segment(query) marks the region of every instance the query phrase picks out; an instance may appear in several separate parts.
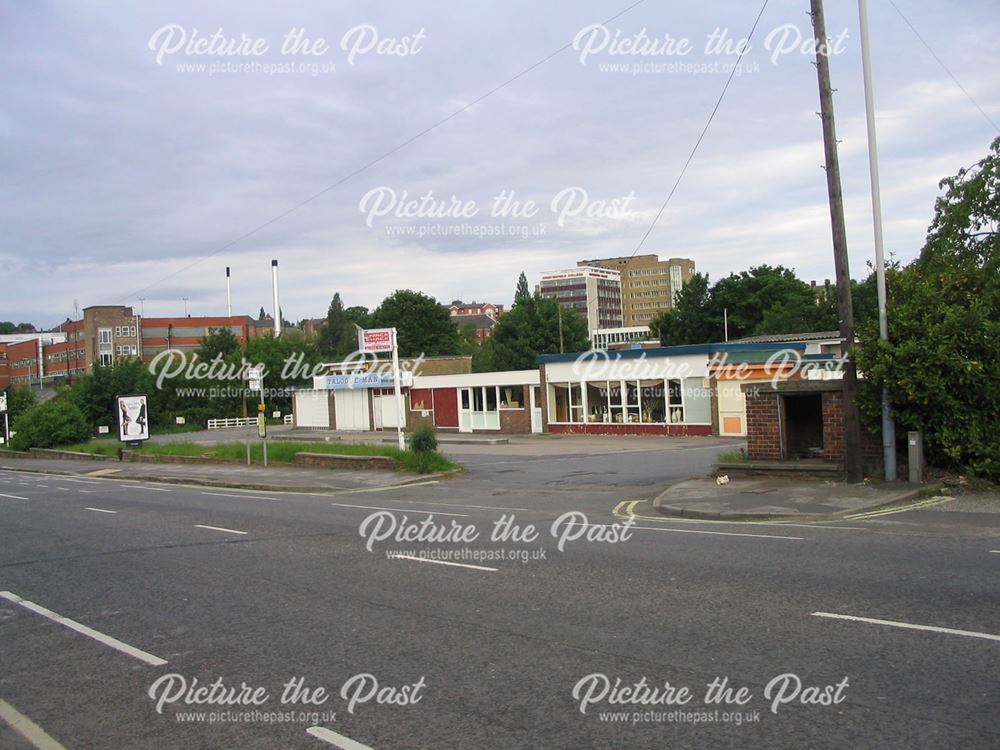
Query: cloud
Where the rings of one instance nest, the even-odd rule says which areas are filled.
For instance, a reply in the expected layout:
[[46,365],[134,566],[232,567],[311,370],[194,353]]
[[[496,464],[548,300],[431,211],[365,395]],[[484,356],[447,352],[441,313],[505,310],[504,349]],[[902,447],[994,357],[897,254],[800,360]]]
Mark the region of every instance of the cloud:
[[[457,296],[509,303],[521,269],[534,285],[540,272],[573,265],[582,258],[632,253],[676,180],[726,78],[718,73],[612,73],[595,56],[583,66],[572,49],[548,61],[441,125],[435,124],[570,41],[579,29],[613,15],[606,3],[590,0],[560,6],[513,2],[442,7],[395,2],[376,6],[304,2],[294,11],[241,3],[104,6],[70,12],[56,5],[22,4],[6,9],[0,36],[0,64],[18,73],[0,81],[0,270],[5,276],[0,319],[63,320],[78,304],[145,304],[147,314],[180,314],[185,296],[193,313],[225,311],[224,267],[233,266],[234,311],[252,314],[270,306],[270,258],[280,259],[283,310],[292,319],[322,315],[336,290],[351,304],[375,305],[396,287],[414,287],[444,300]],[[745,60],[761,66],[736,78],[675,195],[641,251],[692,258],[715,277],[764,262],[793,264],[805,279],[833,276],[815,73],[808,55],[788,54],[773,65],[761,45],[765,32],[788,22],[807,28],[799,2],[769,4],[756,47]],[[894,13],[872,9],[886,242],[907,260],[921,247],[940,179],[981,158],[994,132]],[[846,50],[832,60],[852,268],[861,274],[872,249],[867,156],[855,10],[828,8],[828,29],[848,29]],[[525,228],[523,233],[399,235],[386,227],[429,226],[421,217],[388,218],[369,229],[358,205],[364,193],[381,184],[416,195],[460,196],[486,206],[504,189],[545,208],[535,219],[473,220]],[[960,9],[920,8],[912,19],[979,103],[996,117],[1000,106],[995,77],[981,67],[1000,24],[988,3],[971,3]],[[736,1],[672,8],[644,3],[610,24],[624,34],[688,36],[696,43],[690,62],[712,61],[702,46],[715,28],[743,35],[756,11]],[[209,34],[267,39],[271,51],[252,60],[236,55],[208,59],[178,51],[157,62],[149,38],[167,23]],[[280,56],[281,39],[293,26],[331,46],[319,61],[338,65],[327,72],[182,70],[179,63],[310,63]],[[595,201],[635,194],[626,217],[580,216],[559,227],[547,206],[553,195],[572,186],[584,187]],[[422,52],[412,56],[365,54],[349,64],[339,40],[357,24],[372,24],[382,40],[425,32]],[[435,221],[453,230],[460,220]]]

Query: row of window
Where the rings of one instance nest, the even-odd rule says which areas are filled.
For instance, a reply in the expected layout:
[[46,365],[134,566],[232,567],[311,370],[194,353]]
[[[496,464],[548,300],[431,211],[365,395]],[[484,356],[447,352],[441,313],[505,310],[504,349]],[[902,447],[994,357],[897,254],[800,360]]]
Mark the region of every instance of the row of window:
[[114,335],[116,338],[129,337],[137,337],[137,326],[116,326],[114,330]]
[[648,424],[707,423],[711,422],[710,403],[711,396],[701,377],[687,379],[617,380],[580,383],[555,383],[549,385],[549,422],[582,424],[591,423],[644,423]]

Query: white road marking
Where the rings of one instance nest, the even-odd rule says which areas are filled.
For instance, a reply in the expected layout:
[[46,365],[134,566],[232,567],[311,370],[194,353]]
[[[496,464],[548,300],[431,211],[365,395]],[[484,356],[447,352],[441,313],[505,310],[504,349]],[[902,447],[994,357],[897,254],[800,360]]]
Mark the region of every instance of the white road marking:
[[93,491],[89,490],[76,490],[80,493],[85,494],[93,494]]
[[86,626],[71,619],[67,618],[8,591],[0,591],[0,598],[6,599],[42,616],[130,656],[153,666],[161,666],[167,664],[167,661]]
[[373,750],[370,746],[364,745],[345,736],[332,731],[323,727],[314,726],[305,730],[309,735],[343,750]]
[[123,488],[138,489],[153,491],[168,492],[174,491],[170,489],[154,487],[142,485],[121,485]]
[[[660,527],[631,526],[632,529],[643,530],[648,530],[662,532],[687,533],[695,534],[716,535],[770,539],[793,540],[805,540],[801,537],[758,534],[752,534],[733,532],[723,532],[688,529],[679,529]],[[586,527],[592,527],[605,528],[607,524],[594,524],[586,523],[570,522],[565,525],[570,526],[582,525]]]
[[64,746],[50,736],[39,726],[8,703],[0,699],[0,717],[33,746],[38,750],[65,750]]
[[821,612],[812,612],[812,616],[837,619],[909,629],[925,631],[1000,641],[1000,635],[941,627],[915,624],[903,622]]
[[0,493],[0,497],[1,497],[20,500],[28,500],[28,498],[20,496],[4,494],[5,493]]
[[393,554],[387,559],[402,559],[426,563],[438,564],[450,566],[466,568],[484,571],[496,572],[500,569],[490,567],[446,561],[429,559],[403,554]]
[[97,512],[112,514],[117,514],[117,511],[102,509],[94,507],[85,507],[86,510]]
[[62,481],[74,482],[94,485],[101,484],[101,482],[90,480],[85,480],[72,478],[68,478],[60,477],[61,482]]
[[196,524],[195,527],[209,530],[213,530],[223,532],[241,535],[246,535],[250,532],[236,530],[220,527],[205,525]]
[[450,507],[476,509],[485,509],[507,511],[521,511],[530,512],[537,509],[532,509],[516,507],[486,506],[465,504],[436,502],[407,500],[393,500],[396,502],[410,504],[420,504]]
[[1000,554],[1000,550],[990,550],[989,552],[993,553]]
[[[373,510],[382,510],[394,512],[399,512],[406,509],[370,506],[356,505],[337,503],[331,503],[332,506],[349,508],[353,508]],[[443,512],[432,510],[427,510],[413,509],[414,512],[426,514],[433,514],[447,516],[468,517],[468,514],[452,513]]]
[[438,480],[429,480],[431,481],[418,482],[407,484],[373,488],[337,490],[336,494],[353,494],[383,492],[386,491],[404,489],[412,487],[426,486],[431,485],[438,484]]
[[249,495],[226,493],[202,492],[200,494],[204,495],[237,498],[243,498],[267,500],[277,500],[277,498],[260,495]]
[[48,485],[40,484],[36,483],[36,487],[44,488],[48,488]]
[[61,487],[56,487],[57,490],[62,491],[69,491],[69,488]]

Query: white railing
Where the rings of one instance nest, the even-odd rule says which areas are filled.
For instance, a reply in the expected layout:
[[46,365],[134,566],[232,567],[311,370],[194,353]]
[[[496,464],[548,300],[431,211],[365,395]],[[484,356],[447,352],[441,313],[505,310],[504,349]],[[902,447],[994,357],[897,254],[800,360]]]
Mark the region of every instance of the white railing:
[[208,430],[217,429],[247,427],[255,425],[257,421],[255,417],[235,417],[237,418],[214,419],[208,419],[207,426]]
[[[247,427],[256,426],[257,421],[257,417],[234,417],[236,418],[214,419],[207,420],[207,430],[219,429]],[[293,414],[287,414],[282,417],[283,424],[288,425],[293,423]]]

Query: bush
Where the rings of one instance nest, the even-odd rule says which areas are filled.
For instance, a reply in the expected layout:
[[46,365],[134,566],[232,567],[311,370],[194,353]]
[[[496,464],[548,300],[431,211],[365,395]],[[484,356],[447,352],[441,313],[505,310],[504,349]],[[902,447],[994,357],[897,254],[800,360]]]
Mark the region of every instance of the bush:
[[62,398],[56,398],[37,406],[33,407],[15,419],[12,429],[16,433],[11,441],[11,447],[16,450],[25,450],[35,447],[44,448],[66,445],[87,440],[90,436],[90,430],[83,414],[75,404]]
[[410,440],[410,446],[413,451],[417,453],[430,453],[436,450],[438,443],[434,427],[428,424],[422,424],[415,429]]

